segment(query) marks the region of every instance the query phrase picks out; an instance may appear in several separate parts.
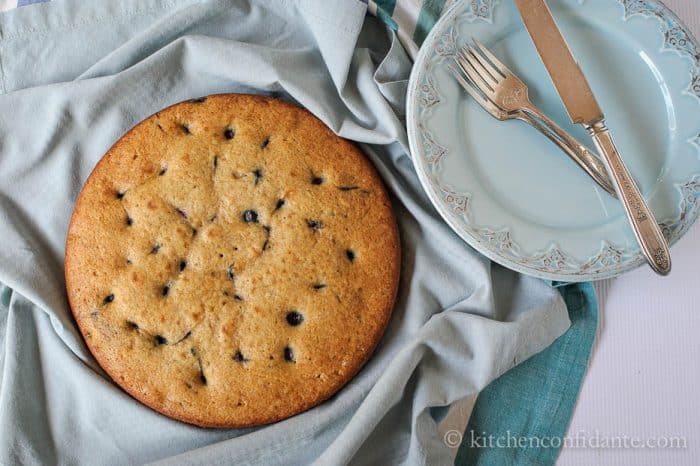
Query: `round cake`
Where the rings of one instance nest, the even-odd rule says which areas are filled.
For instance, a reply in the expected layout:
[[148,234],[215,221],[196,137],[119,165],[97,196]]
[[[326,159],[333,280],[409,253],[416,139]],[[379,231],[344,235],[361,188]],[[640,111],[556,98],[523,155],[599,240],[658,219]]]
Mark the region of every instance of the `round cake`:
[[333,134],[324,124],[307,111],[278,99],[251,95],[225,94],[180,103],[150,116],[123,136],[98,163],[78,198],[67,235],[65,266],[67,291],[72,311],[89,349],[111,378],[136,399],[167,416],[204,427],[243,427],[275,422],[310,408],[329,398],[353,377],[370,356],[388,323],[396,295],[400,268],[399,237],[389,197],[373,166],[353,144]]

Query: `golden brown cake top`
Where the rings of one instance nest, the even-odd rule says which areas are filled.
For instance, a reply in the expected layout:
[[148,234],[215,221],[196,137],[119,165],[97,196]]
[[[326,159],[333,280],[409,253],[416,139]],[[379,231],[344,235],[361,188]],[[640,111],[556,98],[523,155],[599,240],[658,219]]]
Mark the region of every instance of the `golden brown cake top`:
[[250,426],[276,421],[314,406],[332,395],[358,371],[382,336],[394,302],[399,272],[399,240],[389,198],[374,168],[356,147],[334,134],[307,111],[277,99],[229,93],[181,103],[150,116],[120,139],[97,165],[79,196],[68,233],[65,265],[68,294],[73,313],[90,350],[107,373],[130,394],[152,408],[174,418],[204,426]]

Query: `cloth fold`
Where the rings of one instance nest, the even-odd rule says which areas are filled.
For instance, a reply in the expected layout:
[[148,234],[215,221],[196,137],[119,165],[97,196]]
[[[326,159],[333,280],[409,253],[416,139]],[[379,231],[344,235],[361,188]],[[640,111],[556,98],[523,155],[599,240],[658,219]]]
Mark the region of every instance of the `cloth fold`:
[[[0,463],[117,464],[155,461],[177,464],[318,464],[367,463],[443,464],[452,461],[449,450],[437,433],[434,409],[476,393],[505,371],[551,344],[570,326],[565,304],[558,292],[545,283],[493,265],[462,242],[438,216],[423,193],[410,161],[402,117],[410,60],[396,38],[377,20],[365,17],[366,5],[356,1],[339,2],[332,9],[322,0],[291,2],[125,0],[121,2],[62,0],[0,14],[0,236],[5,242],[0,254],[0,378]],[[220,92],[251,92],[277,95],[307,107],[339,135],[356,141],[377,167],[392,194],[402,240],[403,268],[398,300],[388,329],[371,360],[345,388],[321,406],[271,426],[242,430],[204,430],[173,421],[136,402],[106,378],[84,346],[67,306],[62,266],[66,230],[76,196],[97,160],[126,130],[155,111],[182,100]]]
[[[598,313],[595,291],[590,283],[579,283],[558,287],[567,305],[572,323],[571,328],[548,348],[507,372],[481,391],[473,410],[456,457],[455,464],[461,466],[519,464],[554,465],[565,441],[565,436],[587,367],[596,333]],[[496,440],[486,443],[489,436]],[[498,448],[498,442],[506,447]]]

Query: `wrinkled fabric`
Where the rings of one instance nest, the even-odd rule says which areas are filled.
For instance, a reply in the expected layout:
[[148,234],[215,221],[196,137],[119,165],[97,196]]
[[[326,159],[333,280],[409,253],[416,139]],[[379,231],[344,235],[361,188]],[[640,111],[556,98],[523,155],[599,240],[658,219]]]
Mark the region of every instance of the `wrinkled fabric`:
[[[329,4],[321,0],[271,2],[166,0],[62,0],[0,14],[0,283],[0,403],[0,464],[136,464],[154,462],[181,464],[444,464],[451,461],[449,450],[437,433],[438,409],[479,391],[500,374],[548,346],[570,326],[565,305],[558,292],[539,279],[528,278],[490,263],[459,239],[440,218],[421,189],[410,160],[403,120],[410,61],[393,33],[365,14],[366,5],[356,0]],[[387,332],[366,367],[335,396],[314,409],[267,427],[239,430],[200,429],[166,418],[130,398],[105,375],[86,349],[68,308],[63,271],[64,242],[73,205],[84,181],[105,151],[130,127],[160,109],[186,99],[222,92],[245,92],[277,95],[306,107],[340,135],[356,141],[374,163],[392,195],[402,243],[402,274],[398,299]]]
[[[591,283],[576,283],[558,287],[565,300],[571,321],[571,328],[546,349],[504,374],[481,391],[475,404],[455,460],[455,466],[495,466],[528,464],[544,466],[556,464],[570,422],[589,362],[597,330],[598,314],[597,296]],[[498,448],[498,442],[506,445],[509,439],[518,439],[518,446],[511,443],[508,448]],[[495,440],[486,447],[486,440],[490,435]],[[529,439],[538,439],[542,444],[530,444]],[[527,439],[524,446],[519,439]]]

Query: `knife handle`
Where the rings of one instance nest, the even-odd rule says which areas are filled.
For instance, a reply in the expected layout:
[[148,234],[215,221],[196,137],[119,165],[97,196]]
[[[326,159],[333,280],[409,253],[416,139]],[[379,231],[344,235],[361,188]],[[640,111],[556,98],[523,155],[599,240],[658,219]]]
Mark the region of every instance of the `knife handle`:
[[671,259],[667,242],[657,222],[621,158],[612,138],[611,133],[602,120],[594,124],[586,126],[600,154],[604,157],[609,173],[618,193],[618,198],[622,201],[624,208],[637,240],[647,261],[655,272],[661,275],[667,275],[671,269]]

